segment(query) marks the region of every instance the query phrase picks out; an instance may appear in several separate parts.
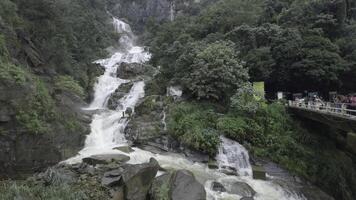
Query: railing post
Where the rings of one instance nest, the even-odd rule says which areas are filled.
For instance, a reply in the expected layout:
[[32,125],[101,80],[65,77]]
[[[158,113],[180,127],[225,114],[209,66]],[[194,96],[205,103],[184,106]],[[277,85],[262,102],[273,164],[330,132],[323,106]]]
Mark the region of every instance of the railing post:
[[341,106],[341,112],[342,114],[346,114],[346,104],[343,103]]
[[329,102],[327,102],[326,107],[326,112],[332,112],[331,107],[331,103]]

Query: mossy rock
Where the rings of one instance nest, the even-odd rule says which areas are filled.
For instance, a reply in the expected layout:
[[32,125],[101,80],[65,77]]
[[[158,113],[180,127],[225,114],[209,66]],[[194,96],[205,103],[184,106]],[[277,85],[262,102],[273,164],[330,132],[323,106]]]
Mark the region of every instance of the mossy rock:
[[253,176],[254,179],[266,180],[266,173],[265,169],[261,166],[252,166]]

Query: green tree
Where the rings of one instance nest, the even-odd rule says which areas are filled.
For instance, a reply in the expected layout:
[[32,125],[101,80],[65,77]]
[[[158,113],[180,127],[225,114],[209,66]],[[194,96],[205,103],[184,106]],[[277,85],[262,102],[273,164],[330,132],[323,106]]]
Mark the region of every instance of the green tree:
[[[190,73],[187,73],[183,78],[185,88],[194,96],[200,99],[225,100],[231,96],[232,92],[240,86],[240,85],[248,80],[248,74],[246,69],[245,69],[236,55],[237,54],[231,42],[218,41],[214,43],[210,44],[203,48],[196,50],[190,66]],[[191,52],[186,52],[186,54],[191,54]]]

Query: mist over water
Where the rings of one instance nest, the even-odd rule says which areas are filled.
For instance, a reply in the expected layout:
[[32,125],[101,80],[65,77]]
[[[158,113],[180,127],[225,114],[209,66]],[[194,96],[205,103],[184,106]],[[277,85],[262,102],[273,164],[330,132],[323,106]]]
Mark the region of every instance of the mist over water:
[[[254,180],[252,177],[252,169],[249,160],[248,152],[243,146],[236,142],[221,136],[221,145],[216,159],[220,169],[209,169],[206,164],[194,162],[190,161],[182,155],[173,153],[164,155],[156,154],[136,148],[134,152],[128,154],[117,150],[112,149],[119,146],[129,145],[124,135],[124,130],[129,120],[123,116],[123,112],[128,108],[134,109],[139,100],[144,97],[144,81],[136,81],[129,92],[123,97],[119,101],[120,106],[114,110],[107,109],[107,102],[111,95],[121,84],[129,82],[130,80],[121,79],[117,77],[117,70],[122,62],[131,63],[143,63],[149,61],[151,55],[143,47],[135,46],[135,37],[128,24],[114,17],[113,22],[116,31],[121,34],[121,38],[118,42],[122,48],[109,57],[95,62],[104,67],[105,73],[99,77],[94,89],[94,98],[89,107],[83,109],[95,111],[92,119],[91,128],[91,133],[86,137],[85,146],[75,157],[69,159],[64,162],[71,163],[76,163],[81,162],[82,158],[93,155],[109,153],[118,153],[130,156],[130,160],[128,163],[135,164],[147,162],[153,156],[163,168],[170,169],[186,169],[194,173],[198,181],[205,185],[207,193],[207,200],[240,199],[241,196],[229,194],[225,192],[216,192],[211,189],[211,182],[216,181],[221,183],[227,188],[233,183],[237,181],[246,183],[252,187],[257,193],[254,199],[261,200],[295,200],[304,199],[293,192],[283,188],[281,186],[270,181]],[[229,167],[235,169],[240,176],[228,176],[220,171],[225,167]]]

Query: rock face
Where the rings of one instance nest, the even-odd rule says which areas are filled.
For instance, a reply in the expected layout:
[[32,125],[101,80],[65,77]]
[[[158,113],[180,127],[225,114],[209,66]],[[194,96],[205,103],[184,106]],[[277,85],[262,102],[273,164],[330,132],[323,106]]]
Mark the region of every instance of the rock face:
[[130,21],[135,30],[139,31],[143,31],[146,24],[150,18],[154,19],[158,22],[169,20],[173,18],[178,15],[184,15],[185,13],[194,14],[198,12],[200,5],[203,6],[216,0],[144,0],[146,1],[138,0],[109,0],[109,11],[113,14],[125,18]]
[[155,200],[165,199],[178,200],[206,200],[206,193],[204,188],[202,184],[197,181],[192,173],[186,170],[178,170],[161,176],[156,178],[151,188],[149,193],[150,199]]
[[149,163],[134,165],[133,165],[129,167],[123,172],[122,177],[122,182],[124,186],[124,195],[126,200],[145,200],[148,192],[153,181],[159,169],[159,165],[157,161],[155,159],[151,158]]
[[[33,101],[33,96],[37,93],[38,87],[34,82],[27,82],[23,85],[6,83],[0,80],[0,144],[1,148],[0,153],[0,178],[24,178],[36,172],[46,169],[46,168],[75,155],[83,147],[86,136],[90,131],[90,115],[85,114],[80,108],[86,106],[86,103],[79,97],[64,92],[59,94],[49,89],[53,86],[48,85],[48,95],[46,101],[52,101],[56,112],[60,112],[61,118],[68,123],[61,122],[57,120],[49,120],[42,124],[46,124],[46,130],[37,134],[29,131],[24,124],[36,124],[36,120],[22,123],[18,119],[19,111],[23,108],[29,108],[29,102]],[[44,79],[49,78],[44,74]],[[31,116],[31,120],[35,117]]]
[[136,143],[141,143],[148,140],[152,139],[160,135],[164,130],[164,125],[162,121],[164,112],[164,104],[163,99],[164,97],[156,95],[145,97],[143,101],[136,107],[134,115],[128,124],[125,129],[125,135],[127,139]]

